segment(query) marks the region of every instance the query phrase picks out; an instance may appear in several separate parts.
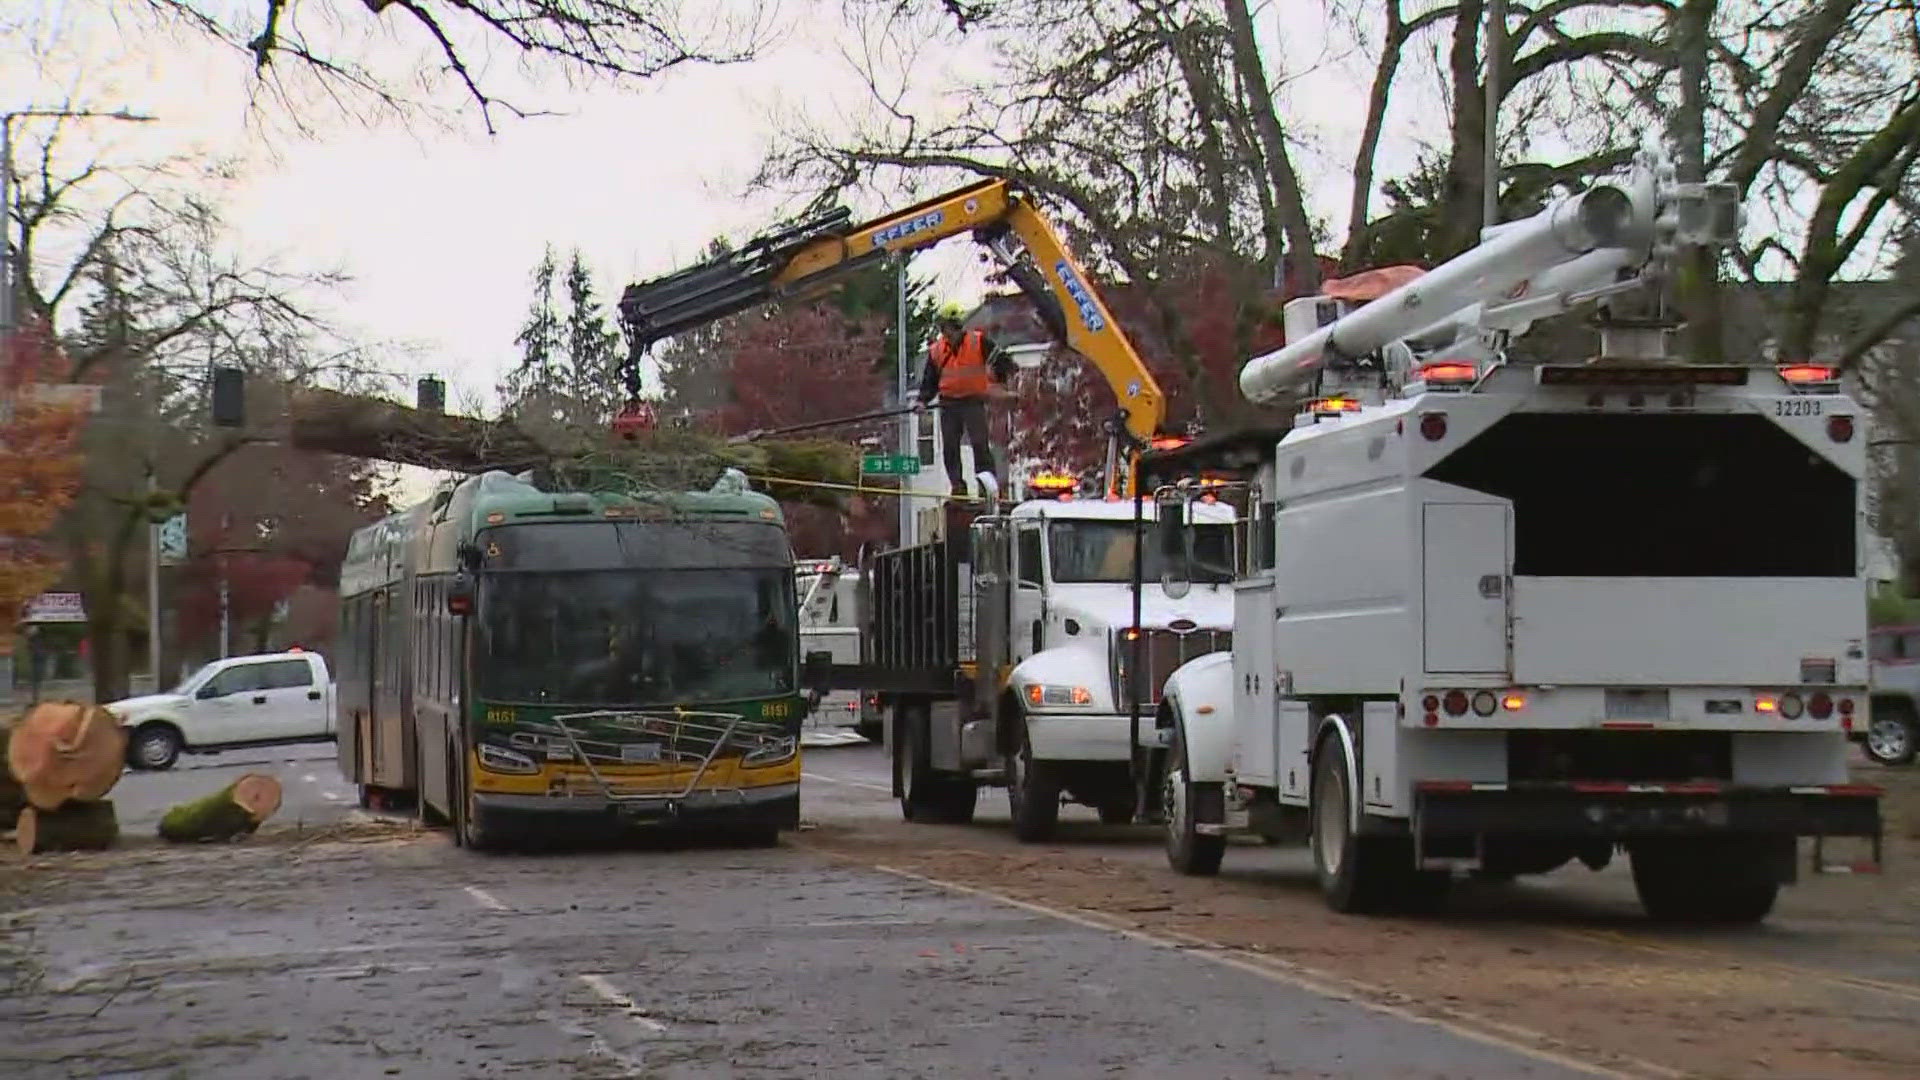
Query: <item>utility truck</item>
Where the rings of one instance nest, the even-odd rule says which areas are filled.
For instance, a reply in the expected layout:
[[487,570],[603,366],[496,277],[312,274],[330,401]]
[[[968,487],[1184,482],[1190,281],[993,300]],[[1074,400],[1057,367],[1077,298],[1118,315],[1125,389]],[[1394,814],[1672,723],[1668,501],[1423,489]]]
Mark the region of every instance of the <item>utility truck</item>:
[[[1240,387],[1256,403],[1296,396],[1304,403],[1286,428],[1201,441],[1142,461],[1161,508],[1156,546],[1173,581],[1185,575],[1187,489],[1166,477],[1231,469],[1253,512],[1235,583],[1232,648],[1186,663],[1168,678],[1154,719],[1169,863],[1185,874],[1216,873],[1232,833],[1308,839],[1325,899],[1338,911],[1378,911],[1437,903],[1457,872],[1504,877],[1550,871],[1577,859],[1598,870],[1624,850],[1643,906],[1652,917],[1741,923],[1763,919],[1798,866],[1797,840],[1810,837],[1816,870],[1877,870],[1881,827],[1877,789],[1848,781],[1847,732],[1865,721],[1869,699],[1863,539],[1864,410],[1840,391],[1835,370],[1815,364],[1682,364],[1670,354],[1673,324],[1602,311],[1598,354],[1520,363],[1506,349],[1538,319],[1604,300],[1607,308],[1661,277],[1678,249],[1730,240],[1740,215],[1728,186],[1677,183],[1659,154],[1642,153],[1629,178],[1562,199],[1533,217],[1487,229],[1478,247],[1355,308],[1322,296],[1286,306],[1287,345],[1244,365]],[[1832,850],[1871,845],[1871,859],[1838,863]]]
[[908,821],[970,822],[981,786],[1005,786],[1015,833],[1021,840],[1044,840],[1056,826],[1063,798],[1094,807],[1106,823],[1128,823],[1136,816],[1135,750],[1152,739],[1153,700],[1132,701],[1186,660],[1226,647],[1231,631],[1234,509],[1224,503],[1197,503],[1190,518],[1195,548],[1187,588],[1163,588],[1158,559],[1135,550],[1144,531],[1131,501],[1031,498],[1001,512],[979,513],[952,507],[924,514],[926,540],[873,555],[865,580],[871,590],[868,665],[853,678],[881,692],[896,795]]
[[[1019,837],[1036,840],[1052,831],[1064,796],[1095,806],[1107,821],[1130,821],[1135,813],[1141,727],[1132,702],[1179,661],[1224,646],[1230,612],[1231,509],[1219,504],[1198,516],[1199,550],[1219,578],[1176,597],[1151,584],[1133,589],[1137,543],[1145,528],[1135,510],[1134,464],[1140,450],[1179,439],[1160,430],[1166,404],[1160,387],[1058,234],[1026,191],[990,178],[859,224],[843,208],[784,227],[714,259],[625,289],[619,306],[633,351],[625,370],[633,388],[638,356],[659,340],[778,297],[815,294],[852,270],[966,234],[979,242],[1030,300],[1056,342],[1082,355],[1103,374],[1116,399],[1101,485],[1086,502],[1041,482],[1042,497],[1014,503],[958,503],[933,495],[892,550],[869,553],[861,564],[864,657],[816,669],[828,649],[809,649],[809,669],[831,672],[816,691],[851,690],[879,704],[895,769],[894,789],[908,820],[970,821],[981,785],[1005,784]],[[1132,695],[1130,668],[1153,672]]]

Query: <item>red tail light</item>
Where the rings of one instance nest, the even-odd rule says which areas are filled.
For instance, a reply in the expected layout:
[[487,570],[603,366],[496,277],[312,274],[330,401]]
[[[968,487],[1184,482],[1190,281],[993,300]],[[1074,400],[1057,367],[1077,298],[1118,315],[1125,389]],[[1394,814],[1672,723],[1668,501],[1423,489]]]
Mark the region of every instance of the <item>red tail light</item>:
[[1452,716],[1461,716],[1469,709],[1469,700],[1465,692],[1458,690],[1453,690],[1446,694],[1444,700],[1444,706],[1447,713]]
[[1781,366],[1778,370],[1783,380],[1791,384],[1800,385],[1809,385],[1833,382],[1837,376],[1837,369],[1832,366],[1808,363],[1792,363]]
[[1478,375],[1478,366],[1470,361],[1437,361],[1422,365],[1418,368],[1417,375],[1420,380],[1431,383],[1465,383],[1474,381]]
[[1430,441],[1437,441],[1445,437],[1448,429],[1446,414],[1437,412],[1431,412],[1422,415],[1420,422],[1420,431],[1423,437]]
[[1833,711],[1833,700],[1826,692],[1816,692],[1811,697],[1808,708],[1810,714],[1814,719],[1824,720],[1831,716]]
[[1836,442],[1843,443],[1849,442],[1854,434],[1854,422],[1852,416],[1833,416],[1827,422],[1827,431],[1831,440]]

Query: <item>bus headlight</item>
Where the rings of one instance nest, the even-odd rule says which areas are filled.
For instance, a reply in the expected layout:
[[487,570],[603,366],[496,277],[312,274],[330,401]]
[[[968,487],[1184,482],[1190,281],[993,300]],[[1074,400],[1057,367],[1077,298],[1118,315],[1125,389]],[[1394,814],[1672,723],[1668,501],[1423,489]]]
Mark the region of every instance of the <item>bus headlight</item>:
[[508,774],[529,775],[538,773],[541,767],[530,758],[518,752],[481,742],[478,747],[478,755],[481,766],[489,771]]
[[761,745],[743,754],[741,761],[742,767],[760,767],[782,763],[794,757],[798,748],[798,738],[793,736],[783,736]]

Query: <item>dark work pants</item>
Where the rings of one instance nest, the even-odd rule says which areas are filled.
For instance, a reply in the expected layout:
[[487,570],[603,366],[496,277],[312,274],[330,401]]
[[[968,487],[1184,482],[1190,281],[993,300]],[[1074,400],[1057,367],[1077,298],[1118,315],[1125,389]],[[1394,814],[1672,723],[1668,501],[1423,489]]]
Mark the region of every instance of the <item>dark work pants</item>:
[[970,489],[964,476],[961,446],[963,432],[973,446],[976,471],[994,472],[997,477],[989,442],[987,403],[984,398],[962,398],[941,400],[940,419],[945,469],[955,494],[964,494]]

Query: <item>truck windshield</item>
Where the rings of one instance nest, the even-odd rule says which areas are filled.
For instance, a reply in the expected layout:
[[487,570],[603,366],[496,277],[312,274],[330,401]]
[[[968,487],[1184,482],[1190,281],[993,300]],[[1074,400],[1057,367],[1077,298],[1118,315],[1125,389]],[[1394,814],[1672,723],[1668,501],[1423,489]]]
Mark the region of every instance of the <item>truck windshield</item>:
[[[1059,583],[1131,583],[1133,579],[1134,523],[1130,520],[1081,521],[1051,521],[1048,526],[1052,580]],[[1195,560],[1191,577],[1197,583],[1225,583],[1233,581],[1232,527],[1225,524],[1193,526]],[[1145,550],[1143,577],[1148,583],[1160,580],[1165,566],[1157,546],[1150,540]],[[1149,522],[1147,535],[1152,536],[1152,527]]]
[[796,690],[796,606],[789,567],[757,569],[617,570],[483,574],[480,602],[481,655],[475,669],[480,692],[487,699],[507,702],[615,706],[709,703],[787,694]]

